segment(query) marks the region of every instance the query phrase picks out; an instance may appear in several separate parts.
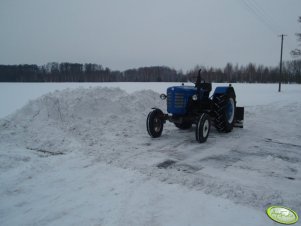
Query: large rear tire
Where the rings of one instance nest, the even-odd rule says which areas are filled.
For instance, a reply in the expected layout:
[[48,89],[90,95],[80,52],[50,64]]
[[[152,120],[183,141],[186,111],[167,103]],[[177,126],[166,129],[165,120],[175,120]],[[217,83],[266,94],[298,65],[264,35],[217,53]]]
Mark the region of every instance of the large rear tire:
[[219,132],[231,132],[233,128],[235,120],[236,99],[233,91],[230,91],[226,94],[220,94],[213,96],[214,112],[215,115],[214,124],[216,128]]
[[205,113],[203,113],[199,118],[197,124],[196,123],[196,128],[195,132],[196,140],[200,143],[204,143],[207,139],[208,138],[211,126],[211,123],[209,115]]
[[163,117],[164,115],[162,111],[158,109],[155,109],[148,114],[146,122],[147,131],[150,136],[154,138],[160,137],[162,133],[163,129]]

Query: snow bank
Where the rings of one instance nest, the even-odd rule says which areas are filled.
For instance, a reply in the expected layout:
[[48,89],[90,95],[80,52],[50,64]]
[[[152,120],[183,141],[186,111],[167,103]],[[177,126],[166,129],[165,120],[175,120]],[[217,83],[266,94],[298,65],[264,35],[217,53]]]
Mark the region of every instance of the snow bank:
[[15,112],[17,110],[24,105],[28,103],[28,100],[34,100],[45,94],[56,91],[62,91],[66,89],[88,88],[95,87],[101,87],[120,88],[120,87],[128,93],[133,93],[139,91],[148,90],[152,90],[159,93],[165,92],[167,87],[175,85],[179,85],[179,83],[149,83],[134,82],[136,83],[125,82],[117,83],[113,82],[108,83],[0,83],[0,106],[4,106],[0,110],[0,118],[4,117]]
[[1,121],[1,127],[7,131],[14,130],[14,132],[1,134],[8,137],[21,145],[25,145],[28,149],[46,151],[56,153],[64,153],[78,148],[82,145],[70,134],[82,136],[86,139],[97,142],[103,139],[104,136],[111,136],[112,128],[126,123],[133,124],[128,127],[132,127],[138,123],[145,122],[145,116],[151,107],[158,105],[159,95],[151,90],[145,91],[139,91],[129,94],[117,88],[102,88],[99,87],[87,89],[81,88],[71,90],[69,89],[48,94],[30,102],[15,113]]

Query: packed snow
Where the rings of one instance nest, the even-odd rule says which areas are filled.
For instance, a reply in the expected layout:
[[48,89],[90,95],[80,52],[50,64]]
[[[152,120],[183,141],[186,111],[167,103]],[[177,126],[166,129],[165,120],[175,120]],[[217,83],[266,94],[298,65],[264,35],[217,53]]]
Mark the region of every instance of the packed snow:
[[[159,98],[159,93],[174,84],[166,83],[113,83],[109,84],[99,84],[88,87],[62,89],[62,87],[46,91],[58,90],[44,95],[30,101],[17,110],[0,120],[0,199],[0,225],[7,225],[248,225],[276,225],[265,215],[265,209],[271,205],[283,205],[291,208],[301,215],[301,114],[301,87],[297,85],[283,85],[283,92],[278,93],[276,84],[233,84],[239,106],[245,106],[245,121],[243,129],[235,128],[230,134],[219,133],[213,127],[206,143],[200,144],[195,141],[194,127],[186,131],[180,130],[170,123],[165,124],[162,136],[156,139],[150,138],[146,131],[145,124],[147,115],[153,106],[166,110],[166,103]],[[28,100],[35,96],[28,94]],[[2,101],[1,105],[5,108],[6,104]],[[34,87],[41,84],[30,84]]]

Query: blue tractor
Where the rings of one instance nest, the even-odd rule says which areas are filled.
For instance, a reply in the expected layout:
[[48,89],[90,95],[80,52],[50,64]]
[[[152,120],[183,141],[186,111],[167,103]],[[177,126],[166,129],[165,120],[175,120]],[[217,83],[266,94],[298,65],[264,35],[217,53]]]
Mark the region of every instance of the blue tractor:
[[234,89],[231,85],[227,86],[217,87],[210,98],[210,93],[212,89],[212,84],[201,80],[201,70],[199,70],[198,76],[194,86],[175,86],[167,88],[167,95],[162,93],[159,97],[163,100],[167,99],[167,110],[168,114],[163,113],[161,109],[155,108],[148,114],[146,124],[148,133],[151,137],[156,138],[161,136],[165,122],[169,121],[175,124],[176,127],[183,130],[192,128],[192,124],[196,124],[195,131],[195,137],[198,142],[202,143],[207,140],[212,124],[214,125],[217,131],[227,133],[232,131],[233,127],[243,127],[244,113],[244,107],[236,107],[236,97]]

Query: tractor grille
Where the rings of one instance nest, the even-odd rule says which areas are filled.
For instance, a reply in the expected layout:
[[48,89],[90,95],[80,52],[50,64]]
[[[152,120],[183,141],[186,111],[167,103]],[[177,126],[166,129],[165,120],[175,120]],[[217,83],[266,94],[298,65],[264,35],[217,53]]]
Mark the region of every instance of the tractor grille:
[[175,93],[173,97],[172,93],[168,93],[167,96],[167,104],[168,108],[183,108],[185,107],[184,94],[180,93]]
[[175,96],[175,100],[174,104],[176,105],[173,105],[177,108],[182,108],[186,107],[184,105],[184,96],[185,95],[181,94],[176,93]]
[[172,108],[172,93],[170,92],[168,93],[167,94],[167,106],[169,109]]

